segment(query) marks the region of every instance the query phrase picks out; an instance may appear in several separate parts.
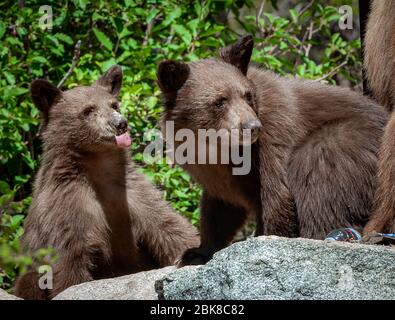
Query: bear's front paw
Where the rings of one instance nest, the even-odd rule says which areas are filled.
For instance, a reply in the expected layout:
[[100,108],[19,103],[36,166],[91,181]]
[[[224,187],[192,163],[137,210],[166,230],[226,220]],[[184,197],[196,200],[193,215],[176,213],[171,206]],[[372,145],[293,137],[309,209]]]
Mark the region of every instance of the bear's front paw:
[[205,250],[199,247],[200,248],[193,248],[186,250],[182,257],[177,265],[178,268],[189,265],[201,265],[206,263],[212,258],[212,254],[209,253]]

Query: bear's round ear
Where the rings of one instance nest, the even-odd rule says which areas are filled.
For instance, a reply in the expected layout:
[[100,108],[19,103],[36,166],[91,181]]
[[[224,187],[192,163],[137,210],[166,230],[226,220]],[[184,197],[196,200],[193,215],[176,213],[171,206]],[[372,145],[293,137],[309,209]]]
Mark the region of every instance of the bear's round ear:
[[248,67],[252,53],[253,48],[254,44],[253,37],[250,35],[246,35],[238,40],[237,42],[224,48],[220,49],[220,56],[222,60],[235,66],[245,75],[247,74]]
[[160,63],[158,67],[157,74],[157,82],[164,96],[166,106],[169,107],[174,104],[178,90],[181,88],[188,78],[190,73],[190,67],[185,63],[171,60],[167,60]]
[[39,79],[35,80],[31,83],[30,90],[30,94],[34,104],[42,113],[46,117],[48,116],[49,110],[52,105],[62,96],[62,91],[58,88],[45,80]]
[[122,85],[122,68],[118,65],[114,65],[108,70],[97,80],[95,84],[105,88],[109,93],[117,97],[119,93]]
[[52,106],[60,99],[62,95],[62,91],[58,88],[45,80],[39,79],[35,80],[31,83],[30,90],[30,95],[36,107],[40,110],[42,118],[42,122],[39,129],[38,135],[41,136],[47,125],[49,120],[49,111]]

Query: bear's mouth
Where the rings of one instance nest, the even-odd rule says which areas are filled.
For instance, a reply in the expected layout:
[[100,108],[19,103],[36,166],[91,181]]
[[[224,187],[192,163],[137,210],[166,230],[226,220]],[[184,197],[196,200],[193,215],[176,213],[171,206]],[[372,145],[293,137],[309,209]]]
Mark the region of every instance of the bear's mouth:
[[131,146],[132,140],[128,131],[125,132],[121,134],[115,136],[115,142],[117,146],[117,147],[122,148],[128,148]]
[[240,145],[248,146],[253,144],[258,141],[259,136],[258,132],[253,132],[249,134],[250,135],[245,134],[243,130],[238,130],[238,133],[232,133],[231,131],[231,142],[235,141],[235,144]]

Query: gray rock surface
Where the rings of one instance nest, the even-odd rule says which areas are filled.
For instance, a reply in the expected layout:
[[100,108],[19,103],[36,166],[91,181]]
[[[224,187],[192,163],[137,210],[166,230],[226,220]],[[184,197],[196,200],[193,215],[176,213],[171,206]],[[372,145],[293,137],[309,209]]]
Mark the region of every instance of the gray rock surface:
[[156,289],[161,299],[339,299],[395,299],[395,250],[387,247],[301,239],[290,239],[275,237],[259,237],[236,243],[214,255],[214,259],[204,266],[179,269],[167,275],[156,283]]
[[0,290],[0,301],[3,300],[22,300],[21,298],[17,297],[6,292],[5,290],[1,289]]
[[158,296],[157,295],[154,288],[155,281],[162,278],[170,272],[175,270],[175,267],[168,267],[161,269],[147,271],[115,278],[98,280],[84,283],[70,287],[65,290],[56,296],[53,300],[156,300]]

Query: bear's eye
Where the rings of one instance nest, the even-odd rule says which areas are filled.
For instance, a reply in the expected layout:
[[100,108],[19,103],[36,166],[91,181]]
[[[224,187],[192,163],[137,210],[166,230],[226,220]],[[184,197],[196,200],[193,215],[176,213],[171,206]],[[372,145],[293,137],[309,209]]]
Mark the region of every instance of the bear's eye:
[[115,102],[111,104],[111,108],[117,111],[119,110],[119,104],[116,102]]
[[87,116],[91,114],[95,109],[95,107],[93,106],[89,106],[87,107],[83,110],[84,117],[85,116]]
[[251,105],[253,104],[253,97],[251,93],[252,92],[247,92],[245,95],[245,99],[248,104]]
[[226,98],[222,97],[218,99],[214,102],[214,106],[217,108],[223,108],[225,103],[227,100]]

